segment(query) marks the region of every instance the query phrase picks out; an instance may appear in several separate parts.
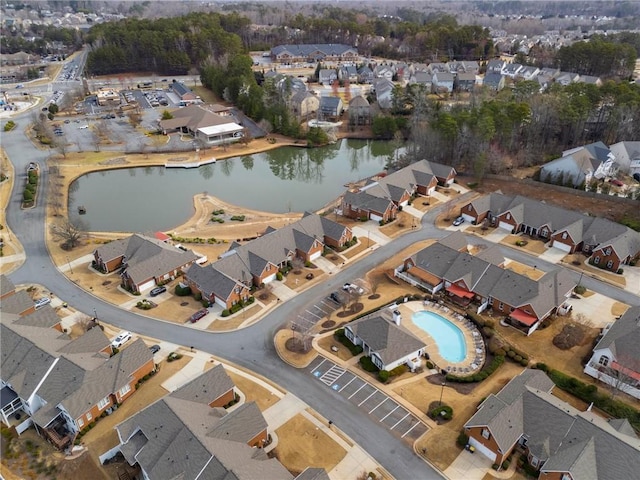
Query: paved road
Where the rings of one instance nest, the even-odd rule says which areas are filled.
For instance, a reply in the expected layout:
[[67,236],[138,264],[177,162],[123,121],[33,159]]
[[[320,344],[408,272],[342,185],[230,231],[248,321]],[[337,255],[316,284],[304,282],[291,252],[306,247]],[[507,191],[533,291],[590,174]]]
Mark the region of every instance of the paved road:
[[[278,328],[304,308],[339,288],[346,282],[360,277],[392,255],[418,241],[428,238],[441,238],[448,233],[434,228],[433,220],[442,210],[442,206],[433,210],[423,218],[421,230],[413,232],[375,250],[371,254],[331,277],[326,281],[298,295],[269,314],[256,324],[241,331],[222,334],[198,331],[179,325],[157,321],[131,312],[123,311],[82,290],[65,278],[51,263],[44,241],[44,201],[39,201],[36,208],[26,211],[20,210],[20,193],[28,161],[38,161],[44,168],[48,152],[37,150],[18,130],[3,144],[15,168],[17,177],[7,213],[7,222],[24,246],[28,258],[19,270],[9,276],[14,283],[40,283],[80,311],[92,312],[95,308],[101,320],[131,331],[203,350],[250,369],[272,380],[299,397],[349,435],[398,479],[422,479],[441,478],[438,472],[425,463],[406,445],[347,399],[332,392],[305,372],[285,365],[276,354],[272,339]],[[582,283],[588,288],[625,303],[638,304],[640,300],[637,296],[593,279],[585,277]],[[505,247],[504,252],[508,257],[526,264],[536,264],[540,269],[547,270],[555,266]],[[40,199],[46,198],[48,172],[42,167]],[[483,243],[476,237],[469,237],[472,243]],[[27,113],[20,121],[28,121]]]

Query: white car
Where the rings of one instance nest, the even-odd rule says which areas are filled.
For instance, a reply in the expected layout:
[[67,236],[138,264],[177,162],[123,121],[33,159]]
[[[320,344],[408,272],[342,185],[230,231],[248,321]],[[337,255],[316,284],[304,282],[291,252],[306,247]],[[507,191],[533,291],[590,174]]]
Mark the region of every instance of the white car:
[[355,293],[357,293],[361,295],[364,294],[364,289],[355,284],[345,283],[342,288],[346,291],[351,291]]
[[51,303],[51,299],[48,297],[43,297],[35,301],[35,308],[38,309],[46,305]]
[[123,345],[130,340],[131,340],[132,336],[131,332],[125,331],[123,332],[122,332],[111,342],[111,346],[115,348],[119,348]]
[[83,125],[77,128],[81,130],[88,129],[88,125]]

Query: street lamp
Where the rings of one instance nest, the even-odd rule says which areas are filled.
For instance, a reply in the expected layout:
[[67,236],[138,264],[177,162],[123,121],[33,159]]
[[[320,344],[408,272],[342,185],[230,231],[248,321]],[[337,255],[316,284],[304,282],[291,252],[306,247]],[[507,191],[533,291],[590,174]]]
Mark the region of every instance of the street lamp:
[[66,256],[67,261],[68,263],[68,267],[71,274],[73,274],[72,266],[71,265],[69,256]]
[[94,315],[94,320],[98,321],[97,320],[98,318],[97,316],[97,312],[95,308],[93,309]]
[[439,406],[443,405],[442,404],[442,400],[444,388],[446,384],[447,383],[443,381],[441,385],[441,390],[439,402]]

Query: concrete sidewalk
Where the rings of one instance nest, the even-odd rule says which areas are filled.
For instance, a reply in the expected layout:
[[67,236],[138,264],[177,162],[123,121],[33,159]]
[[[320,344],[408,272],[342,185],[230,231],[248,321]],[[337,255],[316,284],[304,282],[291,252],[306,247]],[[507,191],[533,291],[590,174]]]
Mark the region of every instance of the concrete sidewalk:
[[492,466],[492,461],[480,453],[479,452],[471,453],[464,449],[449,467],[443,472],[450,480],[482,480],[485,476]]
[[360,241],[365,241],[368,237],[379,245],[385,245],[391,241],[391,239],[385,235],[380,233],[378,225],[374,225],[372,221],[366,222],[360,226],[356,226],[352,228],[353,235],[357,236]]
[[307,405],[297,397],[289,393],[287,393],[283,398],[263,412],[263,414],[271,430],[276,430],[298,414],[304,411],[307,407]]
[[197,352],[193,357],[192,360],[179,371],[171,377],[161,384],[161,386],[170,392],[174,391],[195,378],[203,373],[206,364],[210,358],[209,354]]

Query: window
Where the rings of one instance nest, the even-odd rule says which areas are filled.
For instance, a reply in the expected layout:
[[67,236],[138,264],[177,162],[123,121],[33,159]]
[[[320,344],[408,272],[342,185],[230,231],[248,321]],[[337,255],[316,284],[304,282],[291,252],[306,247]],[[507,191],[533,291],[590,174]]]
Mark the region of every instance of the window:
[[536,468],[538,467],[539,461],[535,456],[532,456],[531,461],[531,465]]
[[510,213],[507,213],[506,215],[506,219],[509,220],[511,219],[511,217]]
[[87,412],[86,417],[88,422],[92,422],[91,421],[93,418],[91,412]]
[[504,306],[502,302],[500,302],[498,308],[501,312],[503,310],[503,306]]
[[611,248],[607,248],[604,253],[608,256],[611,255],[612,251],[612,249]]
[[606,356],[601,356],[598,362],[599,364],[603,366],[607,366],[609,362],[609,358]]
[[77,423],[80,429],[81,428],[84,426],[84,420],[81,418],[80,417],[77,421]]
[[565,473],[565,474],[562,475],[561,480],[572,480],[571,476],[570,475]]
[[613,261],[611,260],[609,260],[606,265],[609,269],[613,267]]
[[598,265],[600,262],[600,258],[599,256],[595,256],[594,259],[594,264]]
[[468,211],[472,211],[472,206],[470,203],[467,208]]
[[568,235],[567,232],[563,232],[562,235],[562,239],[567,239]]
[[488,302],[489,305],[493,305],[494,301],[495,300],[491,297],[489,297]]
[[488,429],[483,429],[481,433],[483,438],[488,439],[492,436],[491,435]]
[[125,395],[132,390],[129,384],[127,384],[118,391],[119,396],[121,397]]
[[548,236],[548,230],[545,228],[544,227],[541,231],[541,236],[545,237]]
[[108,397],[105,397],[99,402],[97,406],[99,410],[101,410],[105,408],[110,402]]

